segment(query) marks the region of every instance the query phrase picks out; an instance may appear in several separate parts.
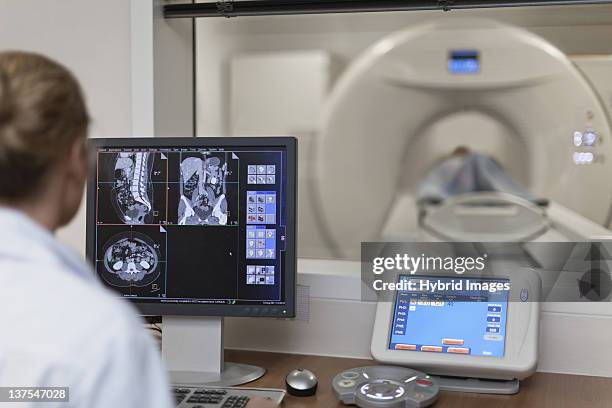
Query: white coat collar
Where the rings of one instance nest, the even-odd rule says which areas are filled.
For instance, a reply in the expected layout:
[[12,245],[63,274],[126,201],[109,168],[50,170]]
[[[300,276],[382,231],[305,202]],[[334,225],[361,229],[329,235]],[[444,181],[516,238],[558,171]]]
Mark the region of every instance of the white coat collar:
[[91,267],[87,265],[81,257],[63,244],[50,232],[22,212],[12,208],[0,206],[0,258],[10,258],[20,261],[36,261],[46,263],[51,263],[61,266],[68,272],[74,273],[86,279],[93,279],[94,275]]

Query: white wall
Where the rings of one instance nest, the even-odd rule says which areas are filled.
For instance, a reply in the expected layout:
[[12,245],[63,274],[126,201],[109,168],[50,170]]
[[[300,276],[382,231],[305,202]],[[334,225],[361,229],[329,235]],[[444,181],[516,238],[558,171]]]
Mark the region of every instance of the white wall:
[[[130,4],[128,0],[1,0],[0,4],[0,50],[14,49],[40,52],[61,62],[74,72],[83,87],[92,119],[91,136],[104,137],[131,135],[130,58]],[[83,206],[79,215],[69,226],[60,232],[60,238],[84,254],[85,219]]]

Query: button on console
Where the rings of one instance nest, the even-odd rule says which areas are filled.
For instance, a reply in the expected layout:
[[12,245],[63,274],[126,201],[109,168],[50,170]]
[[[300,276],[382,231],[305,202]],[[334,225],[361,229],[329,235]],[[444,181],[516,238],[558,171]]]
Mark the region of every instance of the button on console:
[[424,387],[428,387],[433,386],[433,382],[431,380],[425,379],[418,379],[416,382],[417,385]]

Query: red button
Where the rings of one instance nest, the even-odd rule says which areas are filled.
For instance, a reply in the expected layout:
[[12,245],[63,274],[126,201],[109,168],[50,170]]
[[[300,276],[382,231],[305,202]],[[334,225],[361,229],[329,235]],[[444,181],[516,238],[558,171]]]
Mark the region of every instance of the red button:
[[417,385],[425,387],[428,387],[433,385],[433,382],[429,380],[425,379],[418,379],[416,382]]

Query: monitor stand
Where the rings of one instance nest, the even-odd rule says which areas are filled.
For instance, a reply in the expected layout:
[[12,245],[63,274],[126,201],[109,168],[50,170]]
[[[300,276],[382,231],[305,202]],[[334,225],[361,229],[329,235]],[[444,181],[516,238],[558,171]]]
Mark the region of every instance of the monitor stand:
[[473,393],[510,395],[518,393],[520,385],[518,380],[495,380],[472,378],[455,377],[435,376],[432,375],[438,382],[440,390],[445,391]]
[[255,380],[263,376],[267,370],[260,367],[242,364],[224,362],[223,331],[223,317],[203,317],[163,316],[162,321],[162,356],[165,364],[170,374],[170,379],[173,384],[192,385],[225,386],[234,386],[244,384]]

